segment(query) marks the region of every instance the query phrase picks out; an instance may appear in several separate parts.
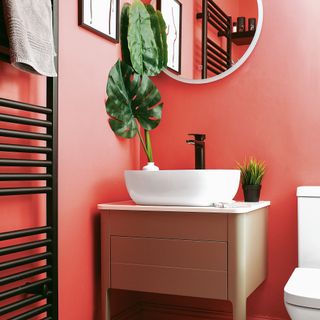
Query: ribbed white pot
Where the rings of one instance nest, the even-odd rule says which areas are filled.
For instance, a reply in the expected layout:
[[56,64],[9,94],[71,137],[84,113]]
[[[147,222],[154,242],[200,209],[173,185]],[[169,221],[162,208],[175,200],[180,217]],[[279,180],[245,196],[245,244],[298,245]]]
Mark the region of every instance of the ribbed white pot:
[[146,164],[143,168],[144,171],[159,171],[159,167],[158,167],[153,163],[155,162],[148,162],[147,165]]

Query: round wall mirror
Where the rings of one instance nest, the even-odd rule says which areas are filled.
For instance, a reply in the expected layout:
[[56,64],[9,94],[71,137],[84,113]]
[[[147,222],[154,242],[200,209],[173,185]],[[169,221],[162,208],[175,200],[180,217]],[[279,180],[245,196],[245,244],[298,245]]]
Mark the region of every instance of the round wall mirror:
[[198,84],[212,82],[224,78],[240,67],[247,59],[255,47],[261,32],[263,17],[263,11],[262,0],[152,0],[151,3],[161,11],[167,25],[168,63],[165,73],[179,81]]

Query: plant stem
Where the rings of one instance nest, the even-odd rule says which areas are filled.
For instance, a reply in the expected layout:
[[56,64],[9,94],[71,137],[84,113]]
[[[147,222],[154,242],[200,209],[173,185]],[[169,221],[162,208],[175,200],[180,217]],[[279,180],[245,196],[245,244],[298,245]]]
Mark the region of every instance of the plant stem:
[[149,158],[148,151],[146,147],[146,145],[141,135],[139,128],[138,129],[138,135],[141,143],[143,147],[145,153],[148,159],[148,161],[152,162],[149,160]]
[[145,136],[146,144],[146,148],[148,152],[148,156],[149,162],[153,162],[152,146],[151,143],[150,132],[147,130],[145,130]]

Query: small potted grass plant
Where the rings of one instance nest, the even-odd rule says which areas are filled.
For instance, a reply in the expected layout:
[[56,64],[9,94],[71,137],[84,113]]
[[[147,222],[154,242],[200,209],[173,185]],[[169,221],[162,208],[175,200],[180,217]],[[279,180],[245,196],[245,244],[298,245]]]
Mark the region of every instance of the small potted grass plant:
[[249,160],[245,160],[243,164],[237,164],[239,169],[240,169],[241,173],[242,186],[244,194],[244,198],[246,202],[258,202],[260,197],[261,185],[262,180],[265,174],[265,163],[257,160],[254,158],[250,158]]

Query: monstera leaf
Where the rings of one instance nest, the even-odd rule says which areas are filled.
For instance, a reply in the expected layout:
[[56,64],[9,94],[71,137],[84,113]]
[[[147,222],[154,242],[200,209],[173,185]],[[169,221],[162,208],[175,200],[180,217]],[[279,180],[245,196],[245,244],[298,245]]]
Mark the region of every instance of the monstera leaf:
[[168,48],[167,47],[166,26],[165,22],[160,11],[155,11],[155,10],[152,5],[148,4],[144,4],[150,16],[151,25],[154,35],[158,50],[159,61],[158,62],[159,70],[163,69],[162,68],[167,66],[167,52]]
[[128,42],[127,38],[128,36],[129,16],[130,4],[126,3],[125,3],[122,8],[121,12],[120,33],[121,48],[122,56],[122,60],[127,64],[131,66],[130,52],[128,46]]
[[138,132],[140,136],[137,120],[146,131],[154,129],[158,126],[162,115],[162,108],[161,97],[159,91],[150,79],[145,75],[137,75],[130,66],[119,60],[112,68],[109,74],[107,86],[107,92],[108,98],[106,102],[106,110],[110,117],[109,124],[116,135],[126,138],[133,138]]
[[151,25],[151,18],[144,4],[139,0],[134,0],[129,10],[128,41],[128,46],[130,53],[131,62],[134,69],[138,74],[146,74],[149,76],[153,76],[158,74],[162,71],[159,67],[159,56],[157,43]]
[[121,15],[120,31],[122,58],[123,61],[134,68],[135,72],[139,74],[146,74],[149,76],[154,76],[160,73],[163,68],[167,66],[167,45],[166,24],[160,11],[156,11],[151,4],[144,4],[139,0],[134,0],[133,4],[125,3],[122,8]]
[[162,66],[164,68],[168,67],[167,66],[168,60],[168,52],[167,39],[166,28],[166,24],[161,12],[158,10],[157,9],[156,13],[158,20],[160,28],[160,35],[162,39],[162,48],[163,54],[162,59],[163,57]]

